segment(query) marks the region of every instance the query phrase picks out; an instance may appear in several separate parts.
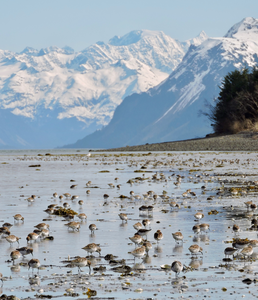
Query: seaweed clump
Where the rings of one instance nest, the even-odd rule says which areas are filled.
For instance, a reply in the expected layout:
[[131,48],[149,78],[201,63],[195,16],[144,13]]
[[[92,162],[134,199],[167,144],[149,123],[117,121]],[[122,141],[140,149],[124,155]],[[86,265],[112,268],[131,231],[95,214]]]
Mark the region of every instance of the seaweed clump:
[[53,213],[55,215],[62,216],[73,215],[77,215],[78,213],[73,210],[69,208],[66,208],[60,207],[56,209],[55,209]]

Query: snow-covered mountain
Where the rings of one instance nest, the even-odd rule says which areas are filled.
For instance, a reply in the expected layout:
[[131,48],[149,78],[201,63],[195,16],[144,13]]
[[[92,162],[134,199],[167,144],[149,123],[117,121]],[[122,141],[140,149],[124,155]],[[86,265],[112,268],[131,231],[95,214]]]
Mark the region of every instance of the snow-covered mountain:
[[214,98],[218,96],[219,90],[222,80],[227,73],[237,68],[242,68],[248,66],[252,67],[258,65],[258,20],[248,17],[232,27],[224,37],[218,38],[210,38],[206,40],[198,46],[191,45],[182,61],[165,81],[155,87],[150,89],[146,92],[135,94],[125,98],[121,104],[116,108],[114,115],[108,126],[80,140],[71,147],[109,148],[130,145],[171,141],[180,140],[205,136],[208,133],[213,131],[207,119],[199,114],[199,110],[205,110],[205,101],[212,102]]
[[20,53],[0,50],[0,112],[2,125],[0,135],[0,148],[50,148],[73,142],[98,129],[108,124],[112,117],[115,109],[125,97],[133,93],[144,92],[165,80],[181,61],[187,50],[191,44],[199,44],[207,38],[204,32],[194,39],[181,43],[166,35],[162,32],[143,30],[129,32],[123,37],[114,36],[107,44],[99,42],[76,54],[70,47],[59,48],[54,47],[38,50],[28,47]]

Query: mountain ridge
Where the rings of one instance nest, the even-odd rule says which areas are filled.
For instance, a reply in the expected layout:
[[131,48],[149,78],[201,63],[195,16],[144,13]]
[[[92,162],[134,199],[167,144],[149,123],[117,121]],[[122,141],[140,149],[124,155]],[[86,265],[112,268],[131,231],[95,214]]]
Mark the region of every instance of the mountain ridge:
[[199,111],[205,108],[205,100],[211,102],[219,94],[219,87],[225,75],[236,68],[242,68],[246,66],[253,67],[258,64],[258,33],[256,30],[258,24],[258,20],[253,18],[246,18],[231,28],[224,37],[218,38],[208,38],[198,46],[191,46],[181,62],[168,78],[156,87],[150,89],[146,92],[139,94],[134,94],[125,98],[121,104],[116,108],[112,119],[108,125],[101,130],[89,135],[69,147],[112,148],[150,143],[159,143],[168,141],[183,140],[191,138],[202,137],[211,132],[212,129],[207,119],[203,117],[198,117]]
[[[27,46],[20,54],[5,50],[0,50],[0,109],[3,113],[8,111],[17,117],[17,122],[12,123],[6,120],[5,126],[12,136],[15,132],[14,127],[25,126],[28,131],[19,133],[18,137],[9,145],[16,148],[25,146],[19,140],[29,141],[29,147],[37,148],[43,145],[48,148],[60,146],[64,144],[74,142],[80,138],[108,124],[112,117],[115,109],[127,95],[137,92],[143,92],[163,81],[179,63],[185,54],[185,44],[179,42],[161,32],[146,31],[139,31],[143,35],[132,44],[116,46],[99,42],[77,53],[68,46],[61,48],[54,46],[37,50]],[[41,142],[34,142],[29,136],[36,128],[41,136]],[[71,132],[69,125],[74,128],[74,133],[65,135],[61,131],[59,122],[65,124],[63,131]],[[9,144],[8,139],[0,134],[0,147]],[[202,35],[185,43],[200,42],[207,37]],[[50,132],[52,127],[51,139],[43,131]],[[132,37],[135,33],[126,34]],[[126,35],[119,39],[126,39]]]

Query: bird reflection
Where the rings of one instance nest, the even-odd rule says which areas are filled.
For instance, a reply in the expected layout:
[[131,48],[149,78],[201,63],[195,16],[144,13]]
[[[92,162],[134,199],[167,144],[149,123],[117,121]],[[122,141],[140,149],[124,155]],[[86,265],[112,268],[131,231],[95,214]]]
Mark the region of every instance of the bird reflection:
[[40,284],[40,279],[38,275],[34,275],[34,276],[29,278],[29,284],[32,286],[39,286]]
[[142,262],[147,264],[151,264],[152,258],[151,260],[151,256],[148,256],[148,255],[144,257]]
[[203,234],[199,236],[201,237],[200,238],[201,242],[209,242],[209,240],[210,240],[208,235],[204,234]]
[[200,265],[201,267],[203,263],[203,259],[193,258],[192,258],[189,264],[190,267],[195,269],[199,269],[200,267]]
[[173,249],[173,253],[181,254],[183,251],[183,244],[176,244],[174,248]]
[[126,222],[122,223],[120,223],[119,227],[122,228],[123,228],[127,227],[128,223]]
[[163,252],[162,247],[158,246],[154,248],[154,251],[156,254],[161,253]]
[[199,235],[195,235],[197,236],[194,236],[192,240],[193,240],[194,243],[196,243],[200,242],[201,238]]
[[11,266],[10,270],[12,271],[10,272],[20,272],[20,267],[18,264],[16,265]]

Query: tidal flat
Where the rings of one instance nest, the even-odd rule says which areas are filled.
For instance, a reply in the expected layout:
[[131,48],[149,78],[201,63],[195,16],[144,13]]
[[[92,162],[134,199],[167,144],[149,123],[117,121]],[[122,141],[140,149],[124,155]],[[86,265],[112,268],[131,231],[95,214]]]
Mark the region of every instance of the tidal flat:
[[[0,294],[13,295],[21,299],[57,298],[64,299],[215,299],[250,299],[257,298],[258,251],[257,230],[258,152],[115,152],[100,152],[88,154],[85,150],[40,150],[29,151],[0,152],[0,194],[1,204],[0,227],[5,223],[11,223],[10,233],[21,239],[9,245],[4,233],[0,236],[0,271],[3,275]],[[137,232],[132,225],[147,219],[149,220],[147,239],[153,247],[141,258],[135,257],[130,253],[135,250],[135,244],[129,239]],[[253,251],[250,255],[243,255],[241,248],[236,251],[234,257],[225,258],[224,249],[232,246],[232,242],[238,240],[247,241],[247,245],[252,239]],[[63,217],[52,213],[66,202],[76,214],[86,213],[87,219],[81,221],[75,214],[74,220],[67,220]],[[49,224],[49,237],[40,237],[36,241],[26,240],[29,233],[33,232],[36,225],[43,222]],[[33,253],[12,261],[10,255],[15,249],[26,246],[32,248]],[[79,270],[72,262],[74,258],[85,257],[91,262],[91,270],[86,266]],[[177,276],[170,268],[173,261],[180,261],[184,267],[183,271]],[[100,247],[101,252],[88,253],[82,248],[91,243],[95,243]],[[28,269],[28,263],[32,258],[40,260],[40,269]],[[193,233],[193,225],[209,224],[209,230]],[[203,251],[192,255],[188,248],[194,244],[200,246]],[[79,222],[79,231],[66,226],[71,221]],[[183,241],[175,241],[172,234],[180,231],[183,236]],[[164,238],[158,241],[154,239],[154,234],[158,229],[162,232]],[[22,214],[25,222],[13,220],[15,214]],[[127,214],[128,221],[119,219],[120,213]],[[95,224],[97,228],[93,234],[89,228],[89,224]],[[194,217],[199,212],[204,215],[200,221]],[[44,212],[52,204],[56,205],[52,211]],[[238,225],[241,230],[233,232],[233,225]]]

